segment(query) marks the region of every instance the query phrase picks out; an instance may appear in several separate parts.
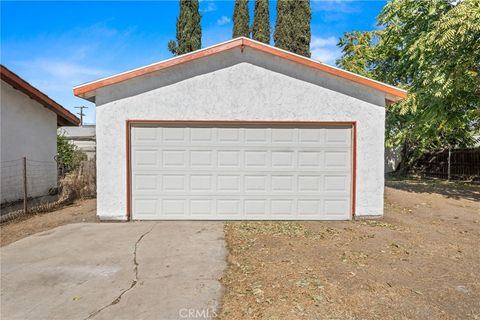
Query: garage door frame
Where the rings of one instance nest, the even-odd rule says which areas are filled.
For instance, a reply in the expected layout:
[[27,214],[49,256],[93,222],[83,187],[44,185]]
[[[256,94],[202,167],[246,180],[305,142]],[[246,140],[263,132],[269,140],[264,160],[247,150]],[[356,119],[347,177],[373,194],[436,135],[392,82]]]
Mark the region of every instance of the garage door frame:
[[320,126],[344,126],[348,125],[352,127],[352,157],[351,161],[352,169],[351,192],[351,218],[355,219],[356,197],[356,178],[357,138],[357,125],[356,121],[258,121],[222,120],[126,120],[126,190],[126,210],[127,220],[130,221],[132,217],[131,207],[132,199],[131,180],[132,182],[131,153],[131,131],[132,125],[143,124],[156,124],[160,125],[165,124],[183,124],[187,125],[192,124],[202,124],[206,125],[210,124],[215,125],[240,125],[244,124],[249,125],[285,125]]

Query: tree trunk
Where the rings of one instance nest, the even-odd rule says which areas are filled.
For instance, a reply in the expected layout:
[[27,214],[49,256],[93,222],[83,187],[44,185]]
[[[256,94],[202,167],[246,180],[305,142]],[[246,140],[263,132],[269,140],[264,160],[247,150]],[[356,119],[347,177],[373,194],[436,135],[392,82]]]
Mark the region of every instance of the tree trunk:
[[403,145],[402,150],[402,155],[399,163],[395,172],[401,176],[405,176],[409,173],[410,169],[410,165],[408,161],[409,160],[411,155],[411,151],[407,142],[406,141]]

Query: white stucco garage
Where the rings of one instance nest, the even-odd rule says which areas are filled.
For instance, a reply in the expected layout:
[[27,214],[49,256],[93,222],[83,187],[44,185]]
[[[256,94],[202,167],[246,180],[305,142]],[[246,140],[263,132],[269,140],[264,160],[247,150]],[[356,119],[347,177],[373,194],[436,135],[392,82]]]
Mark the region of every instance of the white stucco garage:
[[238,38],[221,44],[73,88],[75,95],[97,103],[97,213],[101,219],[175,220],[190,219],[226,220],[263,219],[288,220],[343,220],[358,216],[383,215],[385,105],[406,97],[406,91],[245,38]]

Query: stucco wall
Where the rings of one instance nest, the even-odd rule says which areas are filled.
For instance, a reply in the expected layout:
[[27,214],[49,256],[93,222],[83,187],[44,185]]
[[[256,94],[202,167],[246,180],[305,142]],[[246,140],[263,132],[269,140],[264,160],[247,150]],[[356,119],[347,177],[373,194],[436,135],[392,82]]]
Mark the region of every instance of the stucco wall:
[[384,155],[384,122],[385,118],[384,97],[382,93],[306,67],[261,53],[245,50],[236,49],[211,57],[205,58],[98,90],[96,98],[97,106],[97,214],[104,219],[126,219],[126,158],[125,123],[126,119],[145,120],[273,120],[318,121],[357,121],[357,196],[356,215],[383,215]]
[[27,171],[30,178],[28,184],[29,196],[35,197],[47,194],[50,188],[57,186],[57,171],[54,158],[57,152],[56,143],[57,115],[3,81],[1,81],[1,110],[0,114],[1,134],[1,202],[18,200],[23,197],[22,164],[21,158],[27,157],[28,161]]

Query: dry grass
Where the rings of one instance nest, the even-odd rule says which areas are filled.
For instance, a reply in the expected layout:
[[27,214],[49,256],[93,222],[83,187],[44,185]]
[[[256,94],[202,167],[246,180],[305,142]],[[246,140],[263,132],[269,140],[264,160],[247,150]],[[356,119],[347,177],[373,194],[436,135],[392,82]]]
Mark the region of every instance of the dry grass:
[[385,218],[377,220],[322,222],[228,222],[225,226],[225,234],[229,250],[228,267],[222,279],[226,291],[218,319],[454,319],[480,319],[480,275],[478,268],[480,257],[478,246],[480,239],[480,199],[463,198],[457,193],[455,197],[425,192],[424,188],[417,192],[386,188]]
[[92,198],[96,196],[96,180],[95,163],[92,161],[85,161],[81,163],[79,168],[68,174],[61,180],[59,189],[60,193],[59,201],[68,204],[73,203],[74,200]]

